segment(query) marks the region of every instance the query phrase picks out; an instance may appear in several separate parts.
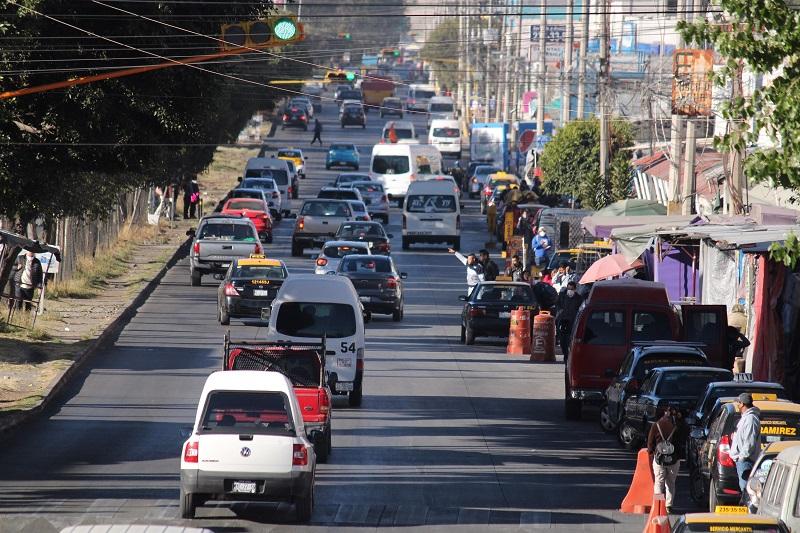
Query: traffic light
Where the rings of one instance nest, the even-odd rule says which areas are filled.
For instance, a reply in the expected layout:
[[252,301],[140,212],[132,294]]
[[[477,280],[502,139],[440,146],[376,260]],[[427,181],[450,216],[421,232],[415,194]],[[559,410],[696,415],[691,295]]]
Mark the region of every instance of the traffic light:
[[401,53],[401,51],[397,49],[396,49],[392,51],[394,57],[399,57]]
[[221,29],[222,50],[230,50],[238,48],[259,48],[284,45],[299,41],[304,40],[303,25],[297,22],[295,15],[278,15],[264,19],[223,25]]
[[346,40],[350,40],[351,38],[351,34],[349,33],[340,32],[339,34],[338,32],[338,37]]
[[346,80],[349,81],[353,81],[355,78],[355,74],[352,72],[348,71],[347,73],[346,71]]

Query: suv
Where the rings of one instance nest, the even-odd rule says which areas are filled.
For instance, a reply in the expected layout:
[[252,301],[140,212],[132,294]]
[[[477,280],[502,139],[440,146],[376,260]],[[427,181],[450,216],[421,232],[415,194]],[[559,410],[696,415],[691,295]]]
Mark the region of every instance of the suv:
[[304,202],[297,219],[292,237],[291,254],[294,257],[302,255],[304,248],[316,245],[320,245],[333,238],[341,223],[352,221],[354,216],[347,200],[329,199],[313,199]]
[[232,261],[238,258],[249,258],[251,254],[261,254],[263,250],[255,226],[249,218],[238,215],[226,215],[217,214],[204,217],[199,222],[197,230],[191,229],[187,231],[187,235],[193,238],[193,242],[189,254],[191,286],[200,286],[203,274],[225,274]]
[[200,397],[191,434],[183,444],[180,465],[180,516],[185,519],[194,518],[196,508],[209,500],[285,501],[294,504],[298,522],[308,522],[312,516],[316,457],[312,444],[307,438],[301,408],[290,380],[281,373],[247,370],[213,372],[207,379]]
[[381,102],[380,117],[382,118],[386,115],[399,115],[400,119],[402,119],[404,114],[403,111],[403,104],[400,98],[394,97],[388,97],[383,99],[382,104]]
[[308,129],[308,124],[309,120],[308,113],[305,108],[305,106],[295,105],[291,105],[286,108],[282,117],[282,129],[284,129],[288,126],[297,127],[302,127],[306,132]]
[[340,119],[341,127],[343,128],[348,125],[359,125],[363,128],[366,128],[366,117],[363,105],[359,103],[344,103],[341,108]]

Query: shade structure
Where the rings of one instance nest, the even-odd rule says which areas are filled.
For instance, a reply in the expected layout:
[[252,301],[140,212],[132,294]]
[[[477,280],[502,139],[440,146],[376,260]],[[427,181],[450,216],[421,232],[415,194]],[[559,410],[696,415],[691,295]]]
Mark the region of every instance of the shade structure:
[[630,271],[643,266],[643,263],[638,259],[631,262],[626,259],[622,254],[611,254],[596,261],[590,266],[579,281],[580,284],[586,284],[610,278],[619,277]]
[[644,216],[667,215],[667,210],[665,206],[656,201],[643,199],[624,199],[615,202],[596,212],[594,216]]

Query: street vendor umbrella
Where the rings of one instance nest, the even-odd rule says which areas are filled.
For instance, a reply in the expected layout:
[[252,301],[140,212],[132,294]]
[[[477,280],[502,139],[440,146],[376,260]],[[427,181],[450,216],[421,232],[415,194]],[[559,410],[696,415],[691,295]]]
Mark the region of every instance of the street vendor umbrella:
[[586,284],[609,278],[619,277],[628,272],[644,265],[638,258],[632,264],[621,254],[613,254],[604,257],[594,262],[586,271],[579,281],[580,284]]
[[646,216],[667,215],[667,210],[665,206],[653,200],[639,199],[624,199],[613,203],[597,211],[593,216]]

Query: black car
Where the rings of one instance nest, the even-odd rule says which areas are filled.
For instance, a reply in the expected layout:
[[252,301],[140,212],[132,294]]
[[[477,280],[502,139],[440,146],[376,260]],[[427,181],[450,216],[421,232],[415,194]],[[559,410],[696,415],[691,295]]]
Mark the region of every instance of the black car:
[[302,106],[290,106],[286,108],[282,117],[282,129],[289,127],[301,127],[305,130],[308,130],[308,124],[309,120],[307,112]]
[[480,282],[468,296],[462,295],[458,299],[465,302],[462,312],[461,321],[461,342],[469,345],[474,344],[476,336],[492,336],[507,337],[509,333],[511,311],[521,306],[531,310],[535,309],[537,304],[532,288],[529,284],[516,282]]
[[761,395],[762,399],[789,399],[787,392],[781,384],[769,382],[746,380],[741,379],[740,376],[749,376],[746,374],[738,374],[735,381],[712,382],[708,384],[704,392],[700,395],[699,400],[687,419],[690,424],[698,426],[705,426],[716,402],[719,398],[730,397],[735,397],[744,392]]
[[388,97],[383,99],[381,106],[380,114],[381,118],[387,115],[398,115],[402,119],[404,115],[403,108],[403,104],[400,98],[392,97]]
[[407,277],[406,273],[398,271],[390,257],[374,255],[350,255],[342,258],[337,269],[337,274],[349,278],[356,290],[366,314],[368,320],[372,313],[392,315],[393,321],[401,321],[404,315],[403,281]]
[[286,268],[282,261],[273,259],[268,259],[263,256],[252,256],[246,259],[242,258],[234,260],[222,278],[218,291],[218,322],[223,325],[228,325],[231,318],[265,320],[269,316],[264,310],[269,309],[288,273]]
[[698,397],[710,382],[728,380],[732,379],[733,373],[726,369],[690,366],[677,366],[679,367],[654,368],[645,379],[638,393],[630,395],[626,400],[618,429],[618,437],[621,444],[628,449],[637,449],[646,438],[651,425],[662,416],[666,405],[678,407],[684,414],[694,407]]
[[347,222],[341,224],[335,236],[335,240],[354,241],[365,241],[369,243],[371,249],[371,253],[376,254],[390,255],[391,247],[389,239],[393,238],[393,234],[387,234],[384,229],[382,224],[377,222],[361,222]]
[[669,341],[653,341],[643,345],[635,345],[628,353],[611,383],[604,393],[605,400],[600,412],[600,423],[603,430],[609,433],[616,431],[621,420],[624,404],[628,396],[639,392],[639,388],[650,371],[658,367],[692,366],[704,367],[709,366],[707,358],[701,349],[695,344]]
[[348,104],[343,106],[340,117],[341,127],[343,128],[348,125],[359,125],[365,128],[366,126],[366,118],[363,106],[359,104]]

